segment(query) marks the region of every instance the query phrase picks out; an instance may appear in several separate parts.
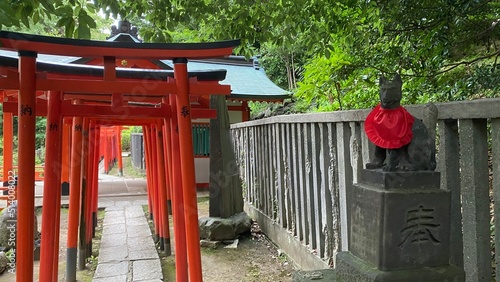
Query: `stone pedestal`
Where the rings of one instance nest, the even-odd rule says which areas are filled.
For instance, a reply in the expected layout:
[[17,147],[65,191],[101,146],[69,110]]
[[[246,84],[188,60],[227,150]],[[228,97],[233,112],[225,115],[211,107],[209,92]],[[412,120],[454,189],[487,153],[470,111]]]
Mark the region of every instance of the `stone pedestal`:
[[337,255],[336,271],[337,281],[464,281],[465,277],[463,270],[449,264],[450,212],[450,191],[440,190],[440,172],[427,171],[409,172],[384,172],[380,170],[362,170],[360,183],[354,186],[350,203],[350,215],[349,252],[342,252]]

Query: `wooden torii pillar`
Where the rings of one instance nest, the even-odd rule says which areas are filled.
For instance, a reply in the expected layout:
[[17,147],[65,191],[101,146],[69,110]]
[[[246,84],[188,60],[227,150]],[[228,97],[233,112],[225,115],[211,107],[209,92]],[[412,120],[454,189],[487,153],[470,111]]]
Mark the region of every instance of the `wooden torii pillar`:
[[[9,176],[9,172],[13,172],[13,114],[8,112],[3,111],[3,147],[4,145],[3,152],[3,185],[8,187]],[[8,96],[3,92],[3,101],[8,101]]]

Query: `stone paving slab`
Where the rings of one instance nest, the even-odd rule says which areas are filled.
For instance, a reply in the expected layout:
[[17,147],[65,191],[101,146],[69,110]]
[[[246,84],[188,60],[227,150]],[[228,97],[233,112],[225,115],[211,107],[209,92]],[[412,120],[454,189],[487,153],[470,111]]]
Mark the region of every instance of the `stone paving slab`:
[[127,218],[126,225],[129,226],[143,226],[149,228],[148,223],[141,218]]
[[[94,277],[93,282],[130,282],[134,281],[147,282],[161,282],[163,278],[162,275],[161,265],[149,227],[141,205],[131,205],[131,202],[115,202],[114,205],[107,207],[103,223],[103,231],[102,235],[97,268]],[[144,201],[147,205],[147,200]]]
[[146,260],[158,258],[158,254],[156,250],[142,250],[144,251],[136,252],[131,252],[129,255],[129,259],[132,260]]
[[133,262],[133,277],[132,281],[141,281],[157,279],[163,279],[162,274],[161,265],[159,260],[139,260]]
[[133,238],[128,238],[127,245],[129,249],[129,253],[131,251],[152,250],[156,251],[155,246],[153,242],[151,237],[131,237]]
[[103,221],[103,226],[118,224],[125,224],[125,217],[113,217],[115,218],[110,218],[107,220]]
[[128,249],[126,247],[122,246],[114,246],[112,247],[100,248],[99,253],[98,259],[98,263],[105,263],[109,262],[122,261],[127,259],[129,255],[128,253]]
[[125,246],[127,243],[127,235],[124,231],[124,233],[110,235],[108,236],[103,236],[101,239],[100,248],[102,249],[110,247],[119,246]]
[[[127,233],[129,236],[130,237],[146,237],[151,236],[151,232],[149,228],[150,227],[140,226],[127,226]],[[144,220],[146,220],[145,217]]]
[[120,261],[122,262],[101,263],[98,265],[94,275],[94,279],[98,278],[113,277],[111,276],[122,275],[127,275],[129,271],[129,262],[125,261]]
[[103,227],[102,235],[105,236],[114,234],[118,234],[125,233],[126,231],[125,222],[124,222],[122,223],[121,223],[105,225]]

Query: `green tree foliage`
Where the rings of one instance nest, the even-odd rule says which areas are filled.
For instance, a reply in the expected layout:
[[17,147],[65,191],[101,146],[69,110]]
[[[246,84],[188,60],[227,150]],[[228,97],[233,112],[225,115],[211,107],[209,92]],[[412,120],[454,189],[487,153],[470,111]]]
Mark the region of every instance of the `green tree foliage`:
[[[377,102],[376,91],[379,74],[391,76],[397,72],[402,74],[404,82],[404,103],[468,99],[472,97],[489,97],[497,95],[500,90],[498,60],[500,53],[500,1],[496,0],[362,0],[277,0],[273,1],[221,0],[142,0],[132,1],[110,0],[94,1],[78,0],[8,0],[0,3],[0,22],[2,26],[30,26],[30,20],[36,23],[44,16],[58,19],[56,26],[65,27],[65,37],[90,38],[89,29],[96,27],[95,21],[91,15],[99,10],[108,16],[137,19],[143,39],[152,42],[168,42],[174,40],[202,41],[240,38],[243,42],[236,52],[248,56],[264,53],[262,60],[265,67],[271,72],[280,70],[275,62],[281,59],[285,70],[279,83],[293,89],[297,81],[297,98],[310,101],[320,110],[345,109],[370,106]],[[302,69],[295,66],[291,59],[304,58],[304,76],[300,84]],[[328,71],[320,68],[331,67]]]
[[47,121],[46,117],[37,117],[36,120],[36,124],[35,143],[35,147],[38,149],[45,148],[46,130],[46,121]]
[[381,74],[390,76],[400,72],[405,80],[403,102],[407,104],[431,101],[445,101],[498,96],[500,89],[500,70],[497,65],[500,54],[500,1],[394,1],[352,1],[338,5],[335,22],[319,20],[312,28],[319,32],[304,37],[320,43],[311,49],[318,54],[306,63],[304,79],[300,84],[295,96],[313,104],[313,109],[324,110],[347,109],[372,106],[376,103],[378,86],[376,82]]
[[97,26],[108,28],[112,21],[110,20],[105,20],[98,16],[98,12],[101,7],[85,0],[51,0],[29,1],[20,1],[9,0],[0,2],[0,29],[54,36],[62,36],[74,38],[82,38],[87,39],[91,38],[98,39],[104,39],[102,30],[96,30]]

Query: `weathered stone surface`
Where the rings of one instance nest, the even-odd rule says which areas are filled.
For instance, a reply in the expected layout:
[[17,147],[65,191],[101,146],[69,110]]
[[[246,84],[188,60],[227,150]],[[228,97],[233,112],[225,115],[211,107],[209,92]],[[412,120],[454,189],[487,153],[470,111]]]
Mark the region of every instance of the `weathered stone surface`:
[[200,241],[200,246],[206,248],[216,249],[220,246],[221,242],[219,241],[201,240]]
[[127,243],[127,247],[128,245],[129,252],[133,252],[137,251],[139,252],[145,250],[155,250],[155,249],[154,243],[150,235],[146,237],[134,237],[128,238]]
[[121,216],[116,216],[112,217],[106,217],[103,222],[103,226],[112,225],[120,224],[124,224],[125,222],[125,217]]
[[35,242],[34,253],[34,261],[39,261],[40,259],[40,254],[41,250],[40,245],[40,240],[36,240]]
[[8,263],[8,259],[5,253],[6,252],[0,252],[0,274],[4,272],[7,268]]
[[[411,190],[401,189],[388,191],[365,183],[364,178],[362,184],[353,185],[353,193],[351,215],[350,246],[350,253],[374,265],[382,270],[410,268],[446,266],[449,262],[449,232],[450,212],[449,191],[437,189],[417,190]],[[439,183],[439,177],[434,179]],[[421,181],[426,182],[423,178]],[[405,181],[404,177],[401,181]]]
[[125,211],[127,219],[136,218],[140,218],[144,217],[144,211],[143,211],[141,206],[127,206],[126,208],[125,206]]
[[133,281],[142,281],[147,280],[162,279],[163,277],[160,261],[157,259],[152,260],[141,260],[133,262]]
[[306,271],[296,271],[292,273],[292,282],[299,282],[320,281],[336,281],[335,278],[336,280],[335,270],[331,269],[320,269],[322,270]]
[[432,267],[427,267],[415,269],[405,269],[389,271],[383,271],[378,269],[374,265],[360,259],[347,252],[341,252],[337,254],[336,275],[336,281],[371,282],[377,281],[390,282],[399,282],[403,281],[408,282],[417,282],[434,281],[439,282],[458,281],[465,281],[465,273],[459,268],[454,266]]
[[126,261],[122,261],[120,262],[102,263],[97,266],[96,271],[94,275],[94,279],[97,278],[112,277],[116,276],[127,275],[127,274],[129,270],[129,263]]
[[102,233],[103,235],[114,234],[121,234],[125,232],[125,226],[123,223],[120,223],[116,224],[104,225]]
[[145,250],[137,251],[131,251],[129,254],[128,259],[131,260],[136,261],[134,260],[157,259],[158,261],[158,254],[156,250],[154,249],[143,249]]
[[147,221],[144,220],[144,216],[141,217],[143,218],[139,217],[131,218],[127,218],[127,222],[126,223],[127,226],[146,226],[147,228],[148,224]]
[[233,221],[229,219],[218,218],[210,217],[199,218],[200,234],[200,238],[206,239],[210,239],[212,241],[221,241],[225,240],[234,239],[236,235],[234,228]]
[[148,226],[142,225],[131,225],[126,227],[129,239],[131,237],[147,237],[151,236],[151,232]]
[[[122,261],[127,259],[129,254],[127,248],[124,246],[112,246],[114,247],[100,248],[98,260],[98,264],[110,262]],[[105,236],[113,236],[111,235],[102,235]]]
[[363,182],[372,185],[388,190],[397,189],[409,190],[422,189],[440,189],[440,173],[433,171],[414,171],[410,172],[406,171],[388,172],[381,171],[383,169],[371,170],[363,169],[361,172],[361,178]]
[[241,212],[234,215],[229,218],[209,217],[199,218],[200,238],[205,239],[209,239],[212,241],[217,241],[232,240],[238,238],[240,234],[242,234],[250,232],[251,224],[251,219],[245,212]]
[[230,127],[229,116],[225,98],[217,95],[212,95],[210,99],[210,107],[217,110],[217,119],[210,119],[210,175],[209,184],[210,188],[209,207],[209,215],[213,217],[220,217],[227,218],[235,214],[243,211],[243,201],[242,184],[239,175],[239,171],[229,129]]
[[240,212],[230,217],[230,220],[232,220],[234,225],[235,233],[237,235],[246,233],[250,232],[252,221],[250,217],[244,212]]
[[107,236],[102,236],[101,242],[100,244],[100,248],[105,248],[117,246],[123,246],[127,244],[127,234],[125,233],[120,233],[118,234],[114,234]]
[[98,278],[91,280],[94,282],[127,282],[127,275],[119,275],[110,277],[102,278]]
[[[407,173],[388,173],[380,171],[371,171],[367,173],[362,173],[360,183],[353,185],[350,216],[351,223],[349,235],[349,252],[338,253],[336,258],[336,281],[353,281],[360,282],[383,281],[465,281],[465,272],[461,269],[449,264],[450,232],[450,198],[449,191],[438,189],[440,180],[433,172],[421,174],[421,172]],[[406,187],[407,183],[412,186],[411,190]]]

